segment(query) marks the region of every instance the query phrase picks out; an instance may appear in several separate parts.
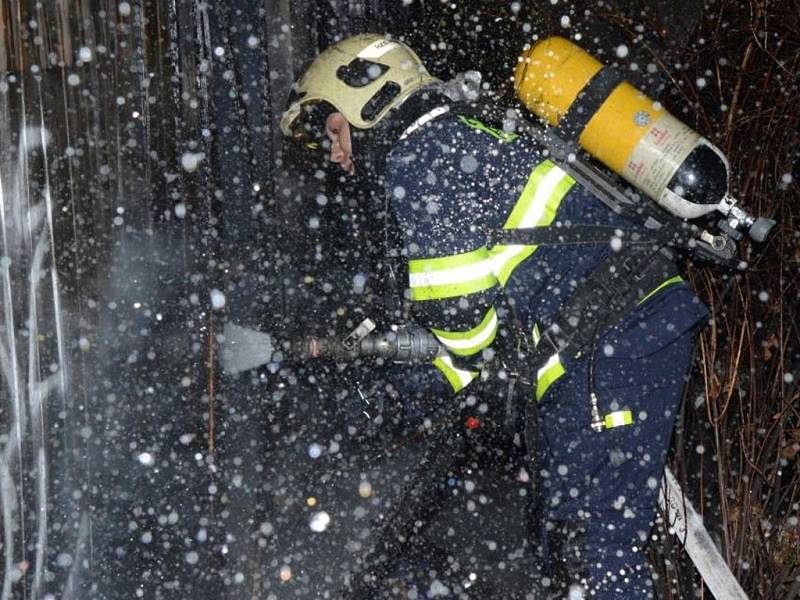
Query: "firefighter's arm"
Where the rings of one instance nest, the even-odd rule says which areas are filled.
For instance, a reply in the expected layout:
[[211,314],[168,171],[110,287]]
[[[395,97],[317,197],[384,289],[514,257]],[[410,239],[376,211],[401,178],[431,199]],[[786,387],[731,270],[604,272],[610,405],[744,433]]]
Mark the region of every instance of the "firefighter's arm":
[[490,252],[485,246],[479,246],[473,250],[442,256],[409,260],[409,292],[418,320],[427,326],[446,350],[447,354],[436,358],[433,363],[447,381],[454,392],[459,392],[474,380],[491,353],[487,352],[498,334],[498,317],[494,302],[499,286],[493,270]]
[[460,121],[444,119],[409,140],[395,152],[387,163],[387,184],[402,232],[409,273],[408,290],[418,324],[428,327],[447,351],[447,355],[437,357],[434,364],[456,393],[471,383],[478,375],[487,350],[498,334],[498,316],[493,304],[500,287],[493,265],[493,255],[487,246],[483,230],[487,217],[497,211],[490,188],[501,182],[500,159],[494,149],[497,142],[491,135],[475,133]]

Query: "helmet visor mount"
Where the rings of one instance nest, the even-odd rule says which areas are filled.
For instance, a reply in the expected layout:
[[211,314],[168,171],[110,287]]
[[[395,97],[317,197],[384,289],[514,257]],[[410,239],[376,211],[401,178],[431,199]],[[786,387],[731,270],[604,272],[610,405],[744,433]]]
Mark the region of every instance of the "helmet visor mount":
[[395,98],[400,94],[401,88],[396,82],[388,81],[370,98],[361,110],[361,118],[366,121],[370,122],[376,120],[378,116],[390,105],[394,102]]
[[[296,116],[292,119],[289,125],[292,141],[312,151],[324,149],[326,120],[329,115],[334,112],[340,112],[337,107],[323,100],[311,100],[303,103],[302,98],[306,95],[293,92],[290,98],[291,104],[298,107]],[[401,91],[400,85],[392,81],[387,81],[372,95],[362,108],[360,114],[361,119],[368,122],[373,121],[393,103]]]
[[324,100],[312,100],[301,104],[300,101],[305,94],[297,94],[293,93],[293,100],[298,108],[294,117],[288,125],[291,135],[292,142],[298,146],[310,151],[326,151],[326,121],[329,115],[338,109]]
[[336,72],[336,77],[350,87],[357,88],[363,87],[378,79],[382,76],[389,70],[389,66],[358,57],[356,57],[349,64],[340,66]]

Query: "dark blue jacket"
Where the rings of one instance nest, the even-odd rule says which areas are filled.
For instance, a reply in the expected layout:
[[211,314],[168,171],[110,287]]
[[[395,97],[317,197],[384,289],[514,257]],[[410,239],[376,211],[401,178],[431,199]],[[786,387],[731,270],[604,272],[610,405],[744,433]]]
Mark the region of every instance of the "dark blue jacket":
[[[493,353],[492,345],[506,326],[502,309],[498,317],[498,300],[503,293],[525,330],[535,337],[537,328],[553,317],[584,276],[594,269],[613,250],[610,245],[570,246],[487,246],[483,228],[512,228],[573,223],[630,227],[636,224],[610,210],[546,157],[546,152],[531,139],[491,128],[471,118],[449,113],[423,125],[401,139],[387,158],[386,187],[401,228],[409,270],[409,293],[420,314],[452,356],[438,359],[435,364],[457,392],[468,384]],[[624,336],[628,344],[648,345],[665,344],[690,328],[707,314],[679,276],[664,282],[617,325],[621,330],[633,328],[635,334]],[[542,399],[549,385],[565,373],[561,357],[556,356],[538,373],[537,398]]]

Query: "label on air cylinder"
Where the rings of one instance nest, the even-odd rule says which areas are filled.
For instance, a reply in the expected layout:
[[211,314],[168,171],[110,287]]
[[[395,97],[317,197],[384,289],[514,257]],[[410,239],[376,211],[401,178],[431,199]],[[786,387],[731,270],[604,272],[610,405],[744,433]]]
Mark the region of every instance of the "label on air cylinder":
[[664,113],[650,125],[649,129],[639,141],[625,164],[622,175],[629,182],[655,200],[659,199],[663,191],[682,163],[699,143],[701,136],[695,131],[668,113]]

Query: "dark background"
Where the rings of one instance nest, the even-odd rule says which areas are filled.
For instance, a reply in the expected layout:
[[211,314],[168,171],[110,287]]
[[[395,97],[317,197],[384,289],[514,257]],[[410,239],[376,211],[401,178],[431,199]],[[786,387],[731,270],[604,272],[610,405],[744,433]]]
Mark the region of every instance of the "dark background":
[[[693,283],[713,308],[717,324],[701,341],[696,374],[676,442],[676,463],[733,568],[756,597],[783,597],[797,591],[796,518],[797,386],[797,193],[797,6],[768,8],[746,3],[586,2],[294,1],[82,0],[41,3],[7,0],[0,5],[0,197],[3,211],[0,424],[2,499],[2,597],[306,598],[335,593],[366,540],[375,517],[396,497],[425,440],[408,436],[415,423],[372,437],[348,433],[348,407],[359,389],[383,384],[384,372],[369,365],[283,365],[231,377],[219,373],[216,339],[227,320],[269,331],[342,336],[366,316],[389,324],[381,204],[326,171],[323,161],[286,153],[276,125],[293,81],[313,56],[340,38],[363,31],[390,32],[416,48],[432,73],[443,79],[473,68],[509,103],[515,57],[534,34],[571,36],[606,63],[616,63],[633,82],[721,146],[734,159],[734,185],[752,210],[778,217],[783,226],[778,238],[755,263],[754,275],[733,280],[700,270],[691,272]],[[687,597],[702,589],[691,569],[664,535],[654,551],[664,597]],[[313,533],[308,522],[319,509],[333,517],[325,534]],[[374,493],[366,500],[359,495],[359,485],[368,481]],[[311,458],[310,444],[320,444],[323,457]],[[772,140],[754,147],[765,130]],[[753,500],[744,478],[759,490]]]

